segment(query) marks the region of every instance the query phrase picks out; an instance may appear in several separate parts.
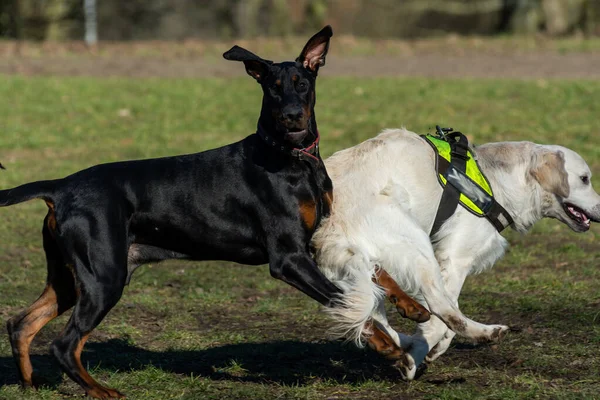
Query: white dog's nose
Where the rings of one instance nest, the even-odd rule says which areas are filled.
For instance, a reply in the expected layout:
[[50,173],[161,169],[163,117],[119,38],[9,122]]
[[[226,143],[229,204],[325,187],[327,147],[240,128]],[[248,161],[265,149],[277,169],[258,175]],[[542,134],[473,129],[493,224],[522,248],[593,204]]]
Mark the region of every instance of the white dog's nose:
[[589,211],[588,217],[593,221],[596,222],[600,222],[600,203],[596,205]]

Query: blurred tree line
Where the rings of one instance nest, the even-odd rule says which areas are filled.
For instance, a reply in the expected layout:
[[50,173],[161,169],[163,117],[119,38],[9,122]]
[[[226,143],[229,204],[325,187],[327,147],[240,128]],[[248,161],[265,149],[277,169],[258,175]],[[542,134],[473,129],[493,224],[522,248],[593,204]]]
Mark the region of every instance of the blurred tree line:
[[[600,0],[97,0],[98,35],[101,40],[175,40],[187,38],[220,38],[302,34],[311,33],[326,23],[331,23],[337,32],[370,37],[392,37],[405,38],[429,36],[453,32],[461,34],[532,33],[541,32],[551,35],[565,35],[579,32],[589,35],[600,35]],[[83,0],[0,0],[0,37],[40,40],[82,39],[84,28]]]

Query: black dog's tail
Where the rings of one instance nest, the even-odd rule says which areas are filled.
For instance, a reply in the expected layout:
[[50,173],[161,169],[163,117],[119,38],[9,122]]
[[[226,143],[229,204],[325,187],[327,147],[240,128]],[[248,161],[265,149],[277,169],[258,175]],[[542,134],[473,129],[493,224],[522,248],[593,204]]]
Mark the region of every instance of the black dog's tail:
[[16,204],[37,198],[43,199],[48,201],[52,201],[53,196],[56,186],[57,180],[47,180],[45,181],[40,181],[29,183],[10,189],[0,190],[0,207],[10,206],[11,205]]

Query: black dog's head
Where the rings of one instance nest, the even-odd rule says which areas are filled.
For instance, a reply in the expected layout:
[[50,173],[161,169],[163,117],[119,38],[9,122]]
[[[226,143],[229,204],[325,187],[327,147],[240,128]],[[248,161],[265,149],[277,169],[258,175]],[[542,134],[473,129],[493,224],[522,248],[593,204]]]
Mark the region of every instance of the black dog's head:
[[294,146],[301,144],[307,136],[314,140],[316,126],[314,122],[315,88],[315,83],[319,67],[325,65],[325,59],[333,33],[330,26],[326,26],[309,40],[295,62],[274,63],[270,60],[265,60],[245,49],[235,46],[223,55],[225,59],[244,62],[247,73],[258,81],[263,90],[263,105],[259,122],[263,128],[267,130],[279,140]]

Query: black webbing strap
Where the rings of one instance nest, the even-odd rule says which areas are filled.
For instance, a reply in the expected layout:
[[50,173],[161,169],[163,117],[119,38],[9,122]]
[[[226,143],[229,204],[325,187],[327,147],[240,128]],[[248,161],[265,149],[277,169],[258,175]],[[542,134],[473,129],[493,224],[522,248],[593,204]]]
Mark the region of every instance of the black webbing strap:
[[436,126],[438,136],[450,144],[450,162],[440,155],[433,143],[426,139],[427,143],[431,145],[437,155],[436,166],[437,173],[443,175],[446,181],[438,209],[430,235],[430,239],[437,233],[445,221],[451,217],[460,202],[461,193],[465,194],[483,213],[484,217],[500,232],[514,222],[509,213],[497,202],[495,198],[486,192],[466,175],[466,164],[469,158],[468,153],[468,139],[461,132],[453,132],[452,128],[442,128]]
[[[505,208],[498,203],[495,198],[491,196],[476,185],[463,187],[458,191],[466,195],[484,213],[484,217],[496,228],[498,232],[502,232],[506,228],[514,222],[512,218]],[[447,160],[438,154],[437,167],[437,172],[445,177],[447,180],[446,186],[451,185],[456,188],[456,185],[460,182],[454,181],[449,177],[451,165]]]
[[514,221],[508,212],[494,199],[494,200],[490,209],[485,216],[493,225],[499,233],[507,227],[513,224]]
[[[430,235],[431,239],[439,230],[445,221],[453,215],[459,203],[460,193],[458,189],[451,184],[447,183],[444,188],[438,209]],[[466,163],[469,158],[467,154],[468,150],[468,140],[461,132],[451,132],[444,135],[450,145],[451,153],[451,162],[454,168],[466,175]],[[445,170],[443,174],[447,180],[448,162],[438,152],[438,164],[439,172],[442,173],[441,166],[445,164]],[[435,127],[440,131],[439,127]]]

